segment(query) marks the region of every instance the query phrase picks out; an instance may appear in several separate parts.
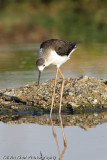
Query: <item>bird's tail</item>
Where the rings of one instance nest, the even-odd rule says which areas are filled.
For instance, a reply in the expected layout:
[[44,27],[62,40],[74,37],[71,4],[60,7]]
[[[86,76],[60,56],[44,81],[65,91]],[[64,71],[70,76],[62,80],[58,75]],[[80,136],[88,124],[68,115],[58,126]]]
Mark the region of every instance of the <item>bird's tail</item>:
[[76,43],[77,45],[77,42],[73,42],[72,45],[72,49],[76,49],[77,48]]

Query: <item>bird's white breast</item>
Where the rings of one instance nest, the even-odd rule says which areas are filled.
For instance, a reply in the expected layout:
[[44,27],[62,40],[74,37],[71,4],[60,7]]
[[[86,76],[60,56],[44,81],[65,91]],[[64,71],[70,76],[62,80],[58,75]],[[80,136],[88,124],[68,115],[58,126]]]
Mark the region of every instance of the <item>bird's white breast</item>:
[[54,50],[51,50],[50,53],[47,63],[49,62],[48,66],[49,65],[52,64],[57,66],[58,68],[69,59],[69,57],[65,55],[66,56],[61,56],[57,54]]

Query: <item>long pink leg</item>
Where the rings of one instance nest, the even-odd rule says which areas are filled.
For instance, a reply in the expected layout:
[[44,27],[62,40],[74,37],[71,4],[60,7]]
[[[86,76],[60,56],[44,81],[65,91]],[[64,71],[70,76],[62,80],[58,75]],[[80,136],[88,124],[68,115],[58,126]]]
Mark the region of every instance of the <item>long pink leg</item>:
[[[55,81],[54,90],[52,97],[52,101],[51,108],[50,116],[52,125],[53,134],[55,138],[57,146],[59,156],[59,160],[62,160],[62,158],[67,147],[67,144],[64,132],[62,120],[61,115],[61,111],[62,97],[63,93],[64,83],[65,79],[64,76],[59,68],[57,68]],[[64,148],[62,152],[62,154],[60,154],[58,143],[55,131],[52,119],[51,114],[52,116],[53,102],[54,104],[55,93],[57,80],[58,70],[61,75],[63,79],[62,81],[61,92],[60,103],[59,110],[59,114],[61,125],[63,137],[64,143]]]
[[62,83],[61,92],[60,103],[59,110],[59,114],[61,125],[63,137],[64,142],[64,146],[67,146],[67,144],[64,132],[62,120],[61,115],[61,111],[62,97],[63,93],[64,83],[65,79],[63,74],[62,73],[60,69],[58,69],[60,74],[61,74],[62,78],[63,78]]
[[50,117],[52,113],[53,106],[55,95],[56,86],[57,82],[58,70],[58,68],[57,68],[55,81],[54,87],[54,91],[52,97],[52,101],[51,106]]
[[60,73],[63,79],[62,82],[61,92],[60,103],[59,110],[59,114],[61,125],[63,137],[64,143],[65,148],[67,145],[66,138],[65,137],[63,125],[61,115],[61,111],[62,97],[63,93],[64,83],[65,79],[63,74],[62,73],[60,69],[59,68],[59,73]]
[[63,91],[65,78],[60,69],[58,67],[59,72],[61,75],[63,80],[62,81],[61,93],[60,102],[59,111],[59,115],[61,113],[61,109],[62,99]]

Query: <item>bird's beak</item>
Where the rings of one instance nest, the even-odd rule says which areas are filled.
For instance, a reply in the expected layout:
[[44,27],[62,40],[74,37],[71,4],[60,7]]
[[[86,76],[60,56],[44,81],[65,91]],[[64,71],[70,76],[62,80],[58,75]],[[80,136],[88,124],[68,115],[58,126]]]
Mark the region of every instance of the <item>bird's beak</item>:
[[41,72],[39,69],[38,81],[38,86],[39,84],[40,78],[42,70]]

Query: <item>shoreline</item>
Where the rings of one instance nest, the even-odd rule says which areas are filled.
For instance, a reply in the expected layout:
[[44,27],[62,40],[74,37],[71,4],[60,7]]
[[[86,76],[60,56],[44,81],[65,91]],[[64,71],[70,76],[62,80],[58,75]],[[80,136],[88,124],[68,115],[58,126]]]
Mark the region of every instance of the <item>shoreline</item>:
[[[98,125],[105,124],[103,123],[107,122],[107,112],[103,112],[101,113],[88,113],[80,114],[76,114],[70,115],[72,114],[64,115],[62,113],[61,117],[63,124],[64,127],[69,126],[78,126],[84,129],[85,130],[87,130],[91,128],[95,128]],[[2,122],[8,124],[33,124],[46,125],[50,126],[51,124],[50,117],[47,115],[39,116],[35,116],[27,114],[28,115],[24,114],[21,114],[23,115],[11,115],[13,116],[7,115],[0,115],[0,122]],[[58,126],[62,125],[60,123],[59,115],[55,114],[53,114],[52,119],[52,120],[54,124],[54,126]]]

